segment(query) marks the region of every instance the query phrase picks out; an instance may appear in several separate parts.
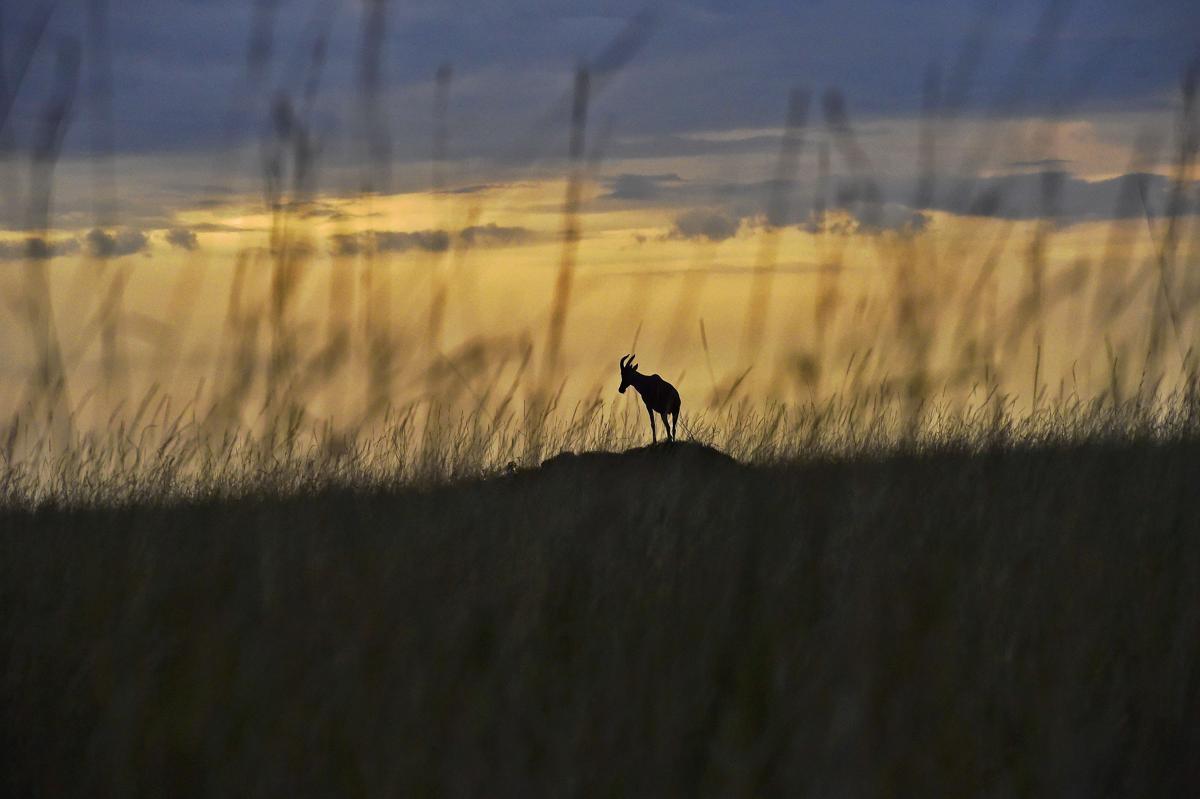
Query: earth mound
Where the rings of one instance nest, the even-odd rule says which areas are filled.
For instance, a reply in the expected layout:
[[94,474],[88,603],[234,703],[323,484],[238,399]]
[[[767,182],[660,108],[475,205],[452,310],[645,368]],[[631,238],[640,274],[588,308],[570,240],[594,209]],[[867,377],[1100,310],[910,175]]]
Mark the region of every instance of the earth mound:
[[588,451],[578,453],[565,451],[542,462],[541,471],[607,470],[616,468],[653,469],[673,468],[692,469],[732,468],[742,466],[737,460],[713,447],[695,441],[674,441],[657,443],[629,449],[623,452]]

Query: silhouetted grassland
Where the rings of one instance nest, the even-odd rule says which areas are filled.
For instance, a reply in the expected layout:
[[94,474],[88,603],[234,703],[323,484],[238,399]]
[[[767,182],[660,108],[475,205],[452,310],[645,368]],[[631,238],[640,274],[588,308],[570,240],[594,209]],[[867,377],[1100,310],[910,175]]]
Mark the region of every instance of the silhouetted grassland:
[[1200,788],[1194,754],[1200,742],[1200,446],[1195,437],[1106,435],[1079,442],[929,446],[844,460],[816,457],[750,467],[694,444],[559,459],[507,475],[422,487],[332,486],[178,502],[133,501],[121,507],[12,509],[0,513],[0,624],[3,630],[3,780],[10,795],[1101,795],[1184,796]]

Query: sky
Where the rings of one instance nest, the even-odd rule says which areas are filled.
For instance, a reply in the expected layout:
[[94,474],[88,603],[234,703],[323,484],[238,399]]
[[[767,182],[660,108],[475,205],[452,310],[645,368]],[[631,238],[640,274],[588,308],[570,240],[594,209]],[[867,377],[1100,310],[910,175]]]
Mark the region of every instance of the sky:
[[[231,187],[205,184],[201,175],[231,171],[211,167],[239,149],[258,148],[275,101],[286,98],[299,113],[308,93],[312,109],[303,114],[311,136],[321,139],[330,190],[354,190],[368,159],[385,158],[394,169],[379,191],[419,190],[428,180],[436,72],[449,66],[446,156],[453,179],[524,176],[566,155],[566,128],[574,69],[589,63],[597,73],[590,112],[593,136],[604,133],[605,178],[615,181],[629,170],[614,199],[663,187],[644,167],[655,162],[702,160],[707,173],[738,175],[738,159],[775,152],[790,90],[810,92],[814,127],[821,124],[822,96],[838,91],[848,117],[864,136],[888,141],[921,117],[934,82],[946,118],[1085,121],[1100,144],[1136,131],[1137,121],[1171,113],[1187,63],[1196,57],[1200,10],[1188,0],[1147,3],[1118,1],[998,3],[902,0],[835,2],[379,2],[333,0],[160,0],[150,5],[126,0],[5,3],[1,23],[8,85],[21,80],[5,131],[18,149],[33,147],[67,59],[81,60],[73,116],[62,145],[63,166],[101,150],[145,164],[127,193],[176,191],[184,201],[197,190]],[[1074,147],[1048,144],[1016,162],[1082,174],[1120,170],[1101,153],[1054,162],[1047,153]],[[373,151],[362,107],[363,92],[374,91],[380,152]],[[916,160],[882,166],[897,181],[910,176]],[[963,164],[967,180],[1000,164]],[[374,53],[374,89],[369,88],[367,53]],[[111,110],[103,111],[105,87],[111,88]],[[162,171],[184,178],[174,186]]]
[[[32,0],[0,4],[0,176],[0,269],[11,264],[7,294],[17,290],[16,266],[33,260],[48,269],[52,292],[81,282],[66,273],[111,265],[128,273],[120,290],[133,318],[152,321],[179,291],[177,271],[201,256],[225,267],[208,281],[211,325],[227,315],[224,300],[238,254],[266,245],[281,207],[303,222],[305,252],[325,267],[370,253],[401,259],[414,274],[395,311],[415,330],[426,323],[439,290],[476,295],[449,314],[454,332],[439,347],[491,336],[537,337],[555,314],[565,228],[579,227],[568,333],[582,342],[606,314],[614,335],[663,318],[692,329],[705,314],[725,334],[731,375],[748,346],[773,347],[786,360],[790,346],[772,326],[764,343],[753,330],[755,270],[768,265],[789,276],[764,289],[775,303],[816,303],[823,269],[869,270],[914,239],[993,241],[997,224],[1033,237],[1045,222],[1057,232],[1048,261],[1069,265],[1096,254],[1115,234],[1140,236],[1190,212],[1194,175],[1177,173],[1185,77],[1200,64],[1200,7],[1193,0],[970,3],[962,0],[624,2],[320,0]],[[702,272],[716,283],[664,288],[654,276]],[[90,312],[55,297],[63,332]],[[26,368],[34,356],[7,345],[0,353],[9,370]],[[469,290],[459,283],[468,260],[478,267]],[[581,70],[588,78],[584,116],[577,102]],[[572,161],[572,113],[582,125]],[[573,190],[576,223],[564,217]]]

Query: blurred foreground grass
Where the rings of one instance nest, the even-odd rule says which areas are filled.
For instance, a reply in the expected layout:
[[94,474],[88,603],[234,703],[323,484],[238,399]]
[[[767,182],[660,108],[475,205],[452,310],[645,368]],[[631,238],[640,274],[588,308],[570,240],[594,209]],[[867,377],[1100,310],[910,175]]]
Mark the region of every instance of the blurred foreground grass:
[[[692,433],[728,447],[743,463],[696,444],[557,458],[537,468],[537,449],[429,446],[443,466],[405,471],[394,451],[380,468],[303,469],[303,464],[339,463],[307,454],[249,471],[226,493],[206,483],[94,483],[100,494],[10,495],[0,519],[0,621],[3,671],[0,775],[9,795],[1195,795],[1200,786],[1200,571],[1200,441],[1187,397],[1163,405],[1076,405],[1014,420],[999,405],[896,429],[883,413],[857,427],[841,412],[742,413],[740,430],[727,419],[693,420]],[[544,455],[563,447],[620,449],[645,433],[631,420],[624,426],[596,422],[543,435]],[[532,468],[502,468],[514,451]]]

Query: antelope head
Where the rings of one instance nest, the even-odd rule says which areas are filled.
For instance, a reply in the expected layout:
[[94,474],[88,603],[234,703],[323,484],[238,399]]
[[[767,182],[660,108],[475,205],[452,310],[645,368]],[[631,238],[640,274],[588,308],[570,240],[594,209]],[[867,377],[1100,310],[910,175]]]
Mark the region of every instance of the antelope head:
[[637,366],[634,355],[630,354],[622,358],[620,362],[621,383],[619,389],[619,393],[624,393],[626,389],[632,382],[632,377],[636,372]]

